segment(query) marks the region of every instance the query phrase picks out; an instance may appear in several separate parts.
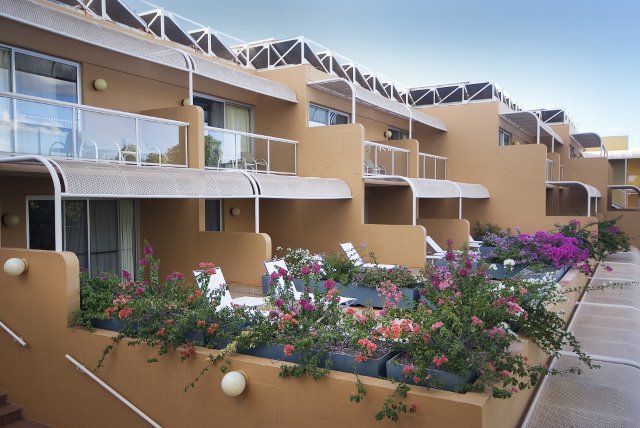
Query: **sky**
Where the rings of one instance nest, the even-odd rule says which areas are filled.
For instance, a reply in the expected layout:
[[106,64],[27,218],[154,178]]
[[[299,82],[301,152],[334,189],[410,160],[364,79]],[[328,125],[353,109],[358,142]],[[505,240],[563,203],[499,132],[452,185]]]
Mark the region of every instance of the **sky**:
[[[410,87],[464,81],[495,81],[525,109],[564,108],[581,132],[596,132],[601,135],[629,135],[631,148],[640,149],[640,117],[636,103],[640,103],[640,0],[483,0],[324,0],[320,2],[293,0],[244,1],[240,0],[151,0],[168,10],[245,41],[252,41],[270,38],[281,39],[304,36],[402,85]],[[135,0],[126,1],[138,11],[143,10]]]

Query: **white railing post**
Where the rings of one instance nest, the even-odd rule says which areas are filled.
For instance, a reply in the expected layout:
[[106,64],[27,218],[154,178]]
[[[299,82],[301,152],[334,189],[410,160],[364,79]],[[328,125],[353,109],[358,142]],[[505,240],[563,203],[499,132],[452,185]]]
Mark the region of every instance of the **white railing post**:
[[152,426],[156,428],[161,428],[161,426],[134,405],[123,396],[116,391],[84,366],[68,354],[65,354],[65,358],[73,364],[77,368],[79,372],[88,376],[99,385],[132,410],[134,412]]
[[447,160],[445,157],[444,162],[444,178],[446,181],[447,177]]
[[270,165],[270,139],[267,139],[267,172],[269,175],[271,170]]
[[78,128],[78,124],[77,115],[78,111],[74,108],[72,110],[72,124],[71,128],[72,138],[72,148],[73,152],[72,157],[74,158],[81,157],[77,151],[77,135],[79,131]]

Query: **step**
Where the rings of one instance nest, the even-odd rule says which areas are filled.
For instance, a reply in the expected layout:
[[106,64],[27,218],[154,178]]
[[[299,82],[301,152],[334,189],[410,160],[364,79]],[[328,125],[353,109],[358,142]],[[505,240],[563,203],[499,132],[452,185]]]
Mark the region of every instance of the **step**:
[[17,420],[21,418],[22,407],[11,404],[5,404],[2,406],[0,406],[0,426],[3,426],[9,423]]
[[8,424],[3,425],[2,428],[48,428],[48,425],[46,425],[36,422],[25,419],[20,419],[15,421]]

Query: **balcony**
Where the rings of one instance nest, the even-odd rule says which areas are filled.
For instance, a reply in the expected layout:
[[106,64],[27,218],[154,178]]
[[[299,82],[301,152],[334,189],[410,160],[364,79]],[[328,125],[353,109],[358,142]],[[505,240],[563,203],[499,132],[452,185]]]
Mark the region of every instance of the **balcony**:
[[419,153],[419,173],[418,178],[431,179],[441,179],[446,180],[447,176],[447,158],[440,156],[424,153]]
[[205,168],[212,169],[241,169],[254,172],[260,172],[270,174],[297,175],[297,141],[244,132],[205,126]]
[[56,101],[10,93],[0,92],[0,152],[16,154],[33,154],[56,157],[137,164],[180,166],[187,166],[187,123],[64,102]]
[[380,175],[399,176],[407,177],[409,168],[409,150],[372,142],[364,141],[364,176],[376,176]]

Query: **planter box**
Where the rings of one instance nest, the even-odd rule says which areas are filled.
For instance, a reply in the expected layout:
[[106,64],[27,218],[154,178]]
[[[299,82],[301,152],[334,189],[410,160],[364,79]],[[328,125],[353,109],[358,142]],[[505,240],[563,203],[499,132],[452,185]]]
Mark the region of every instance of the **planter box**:
[[530,271],[526,268],[523,272],[523,275],[527,278],[535,278],[540,279],[550,272],[553,272],[555,281],[559,282],[566,273],[572,266],[568,265],[556,270],[552,268],[539,272],[534,271]]
[[[344,286],[337,284],[342,296],[356,298],[357,300],[355,304],[364,306],[369,304],[375,308],[382,308],[385,300],[380,296],[378,294],[375,288],[360,286],[355,284],[351,284]],[[399,288],[403,295],[402,299],[398,305],[401,308],[412,308],[419,297],[419,293],[417,288]]]
[[205,335],[206,334],[202,331],[193,331],[191,332],[186,334],[184,338],[184,341],[191,341],[194,346],[206,346]]
[[94,328],[118,332],[121,331],[124,325],[123,321],[117,318],[102,319],[95,318],[91,321]]
[[[460,385],[473,383],[477,377],[476,373],[471,372],[464,375],[460,375],[453,373],[437,370],[432,370],[428,369],[424,374],[430,374],[433,379],[440,379],[441,385],[434,388],[455,392]],[[411,378],[407,379],[403,379],[403,365],[396,362],[400,356],[396,356],[386,362],[387,368],[387,377],[397,380],[404,380],[407,384],[416,385]]]
[[356,373],[360,375],[375,377],[386,377],[386,362],[398,353],[390,350],[388,353],[376,359],[369,359],[366,361],[359,363],[355,362],[355,356],[337,352],[329,352],[329,358],[331,359],[332,363],[331,369],[334,370],[352,373]]
[[[507,275],[503,263],[491,263],[489,268],[487,272],[492,279],[503,280]],[[512,267],[508,277],[512,277],[516,275],[526,268],[526,265],[522,264],[517,264]]]
[[495,251],[495,247],[487,246],[483,246],[485,245],[479,247],[479,252],[481,257],[485,259],[491,257]]
[[[345,286],[340,283],[336,283],[336,287],[339,289],[342,296],[356,298],[355,304],[364,306],[368,304],[376,308],[383,308],[383,299],[377,293],[376,288],[365,287],[352,284]],[[404,297],[398,306],[402,308],[409,308],[413,307],[415,301],[419,300],[419,296],[417,288],[401,288]],[[269,276],[266,275],[262,277],[262,287],[264,296],[269,294]],[[300,279],[294,279],[293,283],[297,291],[303,291],[304,284],[304,280]],[[309,284],[313,290],[315,286],[320,289],[324,287],[324,281]]]
[[290,356],[284,356],[284,345],[278,344],[272,345],[260,345],[254,348],[248,349],[238,349],[237,352],[241,354],[249,355],[274,360],[284,361],[294,363],[298,363],[300,356],[296,351]]

